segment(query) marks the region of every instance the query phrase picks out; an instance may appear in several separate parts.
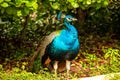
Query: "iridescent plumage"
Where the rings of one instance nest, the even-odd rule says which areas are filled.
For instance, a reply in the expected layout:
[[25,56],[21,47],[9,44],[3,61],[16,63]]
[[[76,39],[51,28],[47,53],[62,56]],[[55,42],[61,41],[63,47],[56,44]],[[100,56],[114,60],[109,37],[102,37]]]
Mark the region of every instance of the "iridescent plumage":
[[[66,27],[67,28],[57,31],[56,31],[52,33],[48,36],[45,39],[42,45],[43,45],[44,48],[41,54],[43,55],[41,55],[42,57],[42,63],[45,67],[46,65],[45,63],[48,58],[51,60],[50,65],[53,65],[51,66],[55,69],[55,73],[57,73],[58,65],[58,64],[62,62],[66,62],[66,65],[67,73],[69,73],[70,67],[70,61],[74,59],[77,55],[79,51],[80,46],[78,38],[78,34],[76,28],[72,25],[69,23],[71,22],[77,19],[75,19],[75,18],[70,15],[66,15],[65,17],[64,15],[64,24]],[[60,15],[59,16],[60,18]]]

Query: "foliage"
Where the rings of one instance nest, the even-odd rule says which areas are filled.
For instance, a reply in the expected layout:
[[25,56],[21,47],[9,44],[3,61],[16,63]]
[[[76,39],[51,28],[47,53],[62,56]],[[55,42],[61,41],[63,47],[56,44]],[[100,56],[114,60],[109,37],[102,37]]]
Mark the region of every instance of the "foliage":
[[2,72],[3,71],[3,67],[0,63],[0,72]]
[[[28,45],[30,44],[23,42],[27,40],[25,39],[28,39],[28,37],[25,37],[23,36],[27,34],[30,33],[29,35],[31,36],[32,33],[29,32],[32,30],[29,30],[30,29],[30,25],[28,28],[28,29],[27,29],[27,25],[29,20],[28,18],[30,18],[27,16],[36,11],[37,11],[38,7],[38,5],[37,0],[21,0],[23,1],[19,0],[1,0],[0,3],[0,18],[1,22],[0,20],[0,35],[1,33],[0,41],[2,42],[1,47],[2,48],[0,52],[2,56],[3,57],[7,57],[21,59],[22,56],[25,56],[31,53],[33,49],[31,51],[30,46],[32,45]],[[2,23],[1,21],[5,21],[6,22],[5,24],[1,24]],[[8,49],[7,50],[10,52],[5,52],[7,51],[2,49]],[[25,51],[25,47],[27,47],[27,51]],[[21,45],[23,45],[26,44],[26,46],[22,46],[21,48]],[[28,30],[30,31],[27,31],[28,33],[26,33],[26,28],[27,30]],[[17,55],[14,55],[15,54]],[[8,56],[5,56],[6,55]]]
[[[103,74],[116,73],[120,71],[119,66],[120,66],[120,62],[118,61],[120,61],[118,56],[119,54],[119,50],[118,49],[108,48],[103,48],[102,50],[104,54],[104,57],[98,57],[97,55],[86,52],[81,52],[82,54],[80,55],[85,57],[81,59],[80,59],[79,63],[82,65],[83,69],[80,70],[79,74],[76,75],[86,75],[84,74],[91,76],[99,75]],[[112,55],[111,57],[111,53],[112,51]],[[88,73],[85,73],[86,72]]]
[[18,0],[13,1],[11,0],[1,0],[0,3],[0,7],[1,11],[0,14],[3,16],[0,16],[2,18],[6,21],[7,20],[12,21],[8,19],[12,19],[10,18],[14,19],[29,15],[30,13],[37,12],[38,10],[42,11],[39,13],[49,13],[49,10],[51,13],[56,10],[67,11],[70,9],[74,9],[79,8],[86,9],[90,7],[92,7],[98,9],[103,8],[101,7],[105,7],[111,2],[108,0],[68,0],[64,1],[50,0],[48,1],[44,0],[46,1],[36,0],[22,0],[24,1]]
[[40,74],[42,75],[38,75],[30,72],[23,71],[25,70],[22,71],[18,68],[13,68],[15,69],[11,72],[3,73],[5,72],[1,73],[0,71],[0,79],[5,80],[36,80],[34,79],[41,80],[46,79],[46,80],[48,79],[44,76],[46,75]]
[[13,17],[11,16],[15,17],[18,17],[25,16],[34,11],[38,8],[37,0],[29,0],[31,1],[27,0],[21,0],[23,1],[19,0],[14,0],[16,1],[8,0],[1,0],[0,3],[0,7],[1,11],[0,14],[4,16],[1,16],[1,17],[5,16],[4,17],[8,18],[6,17]]
[[[98,59],[97,56],[94,54],[90,54],[86,52],[83,52],[83,54],[85,57],[85,58],[89,63],[90,64],[86,63],[86,65],[83,61],[82,64],[84,68],[92,67],[96,66],[95,60],[97,63]],[[88,65],[89,65],[89,66],[88,67]]]
[[[63,80],[67,79],[65,80],[69,79],[74,80],[78,79],[78,77],[77,79],[75,75],[74,77],[74,75],[68,78],[69,77],[64,77],[67,75],[59,75],[61,74],[57,75],[60,77],[55,77],[55,75],[45,71],[41,70],[40,69],[39,74],[28,72],[27,72],[24,70],[22,70],[16,67],[15,67],[10,71],[2,71],[4,70],[0,71],[0,79],[5,80],[37,80],[35,79],[40,80],[44,80],[42,79],[49,80],[57,80],[55,79],[59,80]],[[114,77],[110,75],[105,76],[107,77],[111,80],[119,80],[119,76],[120,78],[119,74],[114,74]],[[93,71],[95,75],[97,72]]]
[[[85,9],[91,7],[95,7],[96,9],[100,9],[99,8],[107,6],[109,4],[109,0],[71,0],[61,1],[53,0],[49,0],[49,2],[52,8],[55,9],[64,11],[68,11],[66,10],[69,9],[80,8]],[[66,7],[66,5],[67,5],[67,6]]]
[[[60,77],[55,77],[55,75],[48,72],[46,72],[42,70],[39,71],[39,74],[28,72],[27,72],[24,70],[19,69],[19,68],[16,67],[11,70],[13,71],[5,72],[1,72],[0,70],[0,79],[5,80],[44,80],[42,79],[47,80],[60,80],[63,79],[61,80],[66,79],[68,78]],[[72,77],[70,77],[74,80],[76,78]]]
[[117,63],[118,65],[120,58],[120,51],[117,49],[107,48],[109,49],[104,49],[104,46],[103,49],[104,54],[105,52],[104,58],[107,59],[109,58],[110,60],[110,64]]
[[119,80],[120,79],[120,75],[118,74],[116,74],[116,76],[115,74],[113,78],[112,76],[109,80]]
[[41,67],[41,66],[40,62],[41,63],[40,59],[40,55],[38,55],[36,60],[34,62],[32,71],[36,73],[38,73]]
[[101,36],[105,36],[106,33],[107,35],[115,33],[116,34],[120,34],[118,28],[119,30],[119,25],[120,17],[119,19],[120,13],[120,6],[118,6],[119,2],[120,1],[112,1],[114,2],[110,2],[112,3],[110,4],[105,8],[101,8],[98,10],[93,9],[95,8],[90,8],[89,7],[88,12],[86,16],[87,17],[86,19],[86,23],[87,23],[84,28],[86,32],[90,33],[97,32],[94,34],[97,34]]

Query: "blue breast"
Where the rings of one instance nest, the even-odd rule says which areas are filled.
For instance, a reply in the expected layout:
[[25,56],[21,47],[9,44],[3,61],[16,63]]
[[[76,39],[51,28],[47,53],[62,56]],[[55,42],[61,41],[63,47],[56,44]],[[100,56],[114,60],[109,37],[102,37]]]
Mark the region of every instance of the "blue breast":
[[57,61],[61,60],[59,61],[63,60],[67,60],[65,59],[70,60],[71,60],[75,58],[77,56],[79,49],[80,45],[78,39],[78,35],[77,30],[73,27],[75,26],[69,25],[70,28],[68,30],[67,28],[62,30],[60,33],[60,35],[54,38],[54,39],[47,47],[47,52],[49,55],[50,59],[55,60],[59,60]]

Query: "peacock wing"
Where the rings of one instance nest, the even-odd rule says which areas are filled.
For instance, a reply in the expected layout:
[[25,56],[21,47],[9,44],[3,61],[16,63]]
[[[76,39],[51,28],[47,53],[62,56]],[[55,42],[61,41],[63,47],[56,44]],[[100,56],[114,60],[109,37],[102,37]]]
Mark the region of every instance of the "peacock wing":
[[50,35],[46,36],[45,37],[41,43],[40,48],[40,58],[43,63],[42,64],[46,65],[44,66],[49,66],[49,64],[51,61],[47,54],[45,54],[45,52],[47,45],[49,45],[53,40],[56,36],[58,36],[59,31],[54,31],[56,32],[52,32]]
[[42,57],[45,53],[46,46],[51,43],[54,38],[58,35],[56,30],[54,33],[53,31],[50,35],[46,36],[45,37],[41,43],[40,48],[40,57]]

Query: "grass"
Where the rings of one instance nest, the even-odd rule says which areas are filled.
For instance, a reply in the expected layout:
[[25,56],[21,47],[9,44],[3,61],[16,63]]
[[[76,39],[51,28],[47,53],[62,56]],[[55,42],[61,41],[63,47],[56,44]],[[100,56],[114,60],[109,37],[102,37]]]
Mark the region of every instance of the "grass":
[[116,74],[116,75],[113,76],[115,77],[111,77],[110,80],[120,80],[120,74]]
[[0,73],[0,80],[54,80],[55,79],[54,76],[47,72],[42,72],[42,70],[40,74],[39,74],[28,72],[24,70],[22,70],[18,68],[13,68],[12,71],[3,72],[5,71],[1,72]]
[[[14,68],[10,71],[4,71],[1,67],[0,76],[0,80],[75,80],[79,79],[75,76],[77,75],[71,75],[68,77],[64,74],[58,74],[58,77],[55,77],[55,75],[50,73],[43,70],[40,70],[38,74],[25,71],[26,70],[22,70],[18,68]],[[120,75],[118,74],[113,75],[115,76],[111,75],[107,75],[106,77],[105,80],[106,80],[106,78],[108,79],[109,77],[109,80],[120,80]]]
[[[46,69],[42,69],[37,73],[27,72],[25,69],[27,62],[23,62],[21,66],[21,67],[17,68],[19,67],[12,67],[11,71],[10,69],[6,70],[3,67],[3,65],[0,65],[0,80],[67,80],[71,79],[72,80],[76,80],[77,78],[84,77],[99,75],[104,74],[115,73],[120,72],[119,65],[120,67],[120,61],[119,63],[120,57],[119,59],[120,54],[120,50],[119,52],[117,49],[110,48],[109,50],[109,48],[107,49],[103,48],[103,50],[105,54],[102,59],[97,57],[95,54],[90,54],[86,52],[84,52],[83,51],[82,56],[85,56],[83,60],[83,58],[79,59],[79,56],[77,57],[75,61],[81,65],[78,68],[81,68],[79,69],[81,70],[76,69],[79,71],[77,72],[75,71],[70,73],[72,74],[68,77],[65,73],[67,72],[60,73],[59,72],[58,77],[54,77],[56,76],[52,73],[51,73]],[[117,75],[117,74],[113,77],[110,76],[110,80],[118,80],[120,79],[120,75]],[[72,62],[73,67],[77,68],[77,64],[73,63]],[[17,64],[15,64],[20,66],[17,61]],[[71,71],[75,69],[74,68],[72,69],[71,70]],[[112,57],[111,55],[110,53],[112,53]]]

